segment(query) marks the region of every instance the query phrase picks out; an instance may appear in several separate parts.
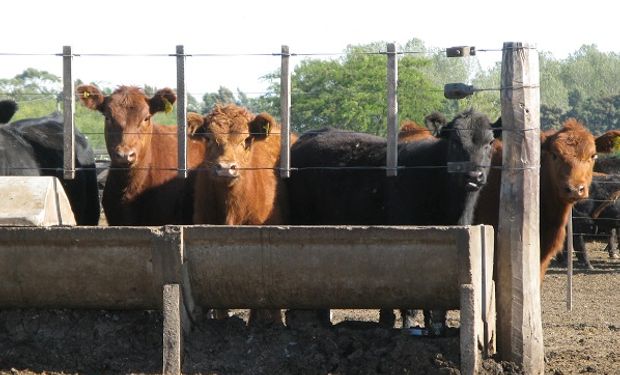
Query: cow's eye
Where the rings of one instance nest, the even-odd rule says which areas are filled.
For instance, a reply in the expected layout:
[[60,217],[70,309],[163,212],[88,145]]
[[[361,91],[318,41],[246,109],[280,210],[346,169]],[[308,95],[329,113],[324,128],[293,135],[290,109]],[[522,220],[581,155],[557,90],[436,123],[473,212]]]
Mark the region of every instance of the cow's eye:
[[147,122],[150,120],[151,116],[152,115],[147,115],[144,119],[144,120],[142,121]]
[[596,154],[595,154],[591,156],[592,160],[594,160],[598,159],[598,155]]

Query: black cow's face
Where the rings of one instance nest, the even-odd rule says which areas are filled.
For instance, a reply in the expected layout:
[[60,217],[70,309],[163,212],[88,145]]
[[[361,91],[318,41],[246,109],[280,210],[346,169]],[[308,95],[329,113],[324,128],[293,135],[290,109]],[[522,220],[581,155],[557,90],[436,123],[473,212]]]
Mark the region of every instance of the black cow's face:
[[494,138],[489,119],[483,114],[471,111],[467,111],[459,115],[442,130],[442,135],[449,140],[448,161],[448,169],[452,178],[456,180],[459,185],[467,191],[479,191],[486,183],[490,169]]

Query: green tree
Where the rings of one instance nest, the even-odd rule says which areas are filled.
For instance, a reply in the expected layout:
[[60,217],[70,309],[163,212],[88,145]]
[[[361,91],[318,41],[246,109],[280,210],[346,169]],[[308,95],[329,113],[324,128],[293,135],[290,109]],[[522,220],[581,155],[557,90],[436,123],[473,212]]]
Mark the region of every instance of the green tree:
[[540,70],[540,84],[541,106],[545,106],[555,112],[558,110],[565,111],[569,109],[568,96],[568,89],[562,78],[562,73],[565,63],[556,59],[548,52],[543,51],[539,54]]
[[574,91],[578,91],[583,98],[596,98],[607,97],[619,94],[620,92],[617,82],[620,82],[620,56],[615,53],[604,53],[599,51],[595,45],[583,45],[579,50],[569,56],[563,63],[562,69],[560,71],[560,76],[565,86],[569,92]]
[[584,122],[591,131],[596,134],[601,134],[608,130],[616,129],[620,129],[620,95],[616,95],[606,97],[581,99],[577,101],[571,110],[562,115],[562,120],[570,117],[574,117]]
[[[387,43],[377,42],[366,45],[348,46],[342,57],[335,59],[307,59],[300,62],[296,67],[292,75],[292,107],[291,120],[294,130],[301,132],[326,126],[330,126],[377,134],[385,134],[387,119],[386,55],[379,53],[385,51]],[[431,62],[430,58],[414,54],[400,55],[398,85],[399,115],[401,119],[411,119],[422,123],[424,116],[434,110],[442,108],[443,100],[440,87],[432,82],[423,71]],[[271,83],[269,92],[265,99],[271,102],[270,108],[279,111],[279,71],[265,77]]]
[[55,97],[61,90],[60,81],[60,77],[46,71],[42,71],[32,68],[28,68],[21,73],[10,79],[0,79],[0,90],[4,93],[12,96],[17,100],[28,100],[39,99],[46,96]]
[[485,113],[492,121],[501,115],[501,101],[500,96],[501,74],[501,62],[498,62],[488,70],[479,70],[474,77],[472,81],[473,86],[478,90],[466,101],[468,107],[472,107],[481,112]]
[[225,87],[220,86],[217,92],[213,93],[207,93],[203,95],[202,102],[202,109],[203,113],[207,113],[211,111],[216,104],[239,104],[235,96],[231,90]]

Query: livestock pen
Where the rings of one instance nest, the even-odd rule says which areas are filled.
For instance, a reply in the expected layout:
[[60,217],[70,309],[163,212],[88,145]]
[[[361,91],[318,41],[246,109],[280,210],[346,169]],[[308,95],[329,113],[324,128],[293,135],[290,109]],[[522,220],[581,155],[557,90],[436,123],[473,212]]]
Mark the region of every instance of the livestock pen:
[[[416,228],[412,227],[227,227],[181,226],[135,228],[0,228],[3,275],[0,307],[106,308],[119,309],[161,309],[164,314],[164,373],[181,373],[183,327],[188,331],[196,305],[224,308],[396,308],[404,305],[422,308],[453,308],[461,310],[461,371],[472,374],[479,371],[482,357],[493,354],[495,337],[500,358],[516,363],[528,373],[542,373],[544,369],[539,281],[538,217],[539,113],[538,60],[534,49],[523,43],[505,43],[502,70],[502,108],[503,128],[511,130],[504,140],[505,174],[496,258],[493,265],[493,234],[489,227]],[[397,174],[397,105],[396,98],[397,54],[392,44],[388,49],[388,152],[386,170],[389,175]],[[62,51],[65,64],[65,178],[73,178],[75,171],[73,146],[75,97],[71,74],[72,52],[69,46]],[[282,58],[282,178],[289,174],[290,78],[288,67],[289,47],[282,47]],[[179,174],[186,177],[187,167],[185,135],[187,129],[184,84],[184,50],[180,45],[177,49],[179,148]],[[496,293],[498,327],[494,328],[494,293]],[[498,275],[496,286],[490,281],[494,271]],[[297,255],[311,254],[311,263]],[[385,276],[377,277],[376,268],[390,271],[380,273]],[[22,277],[31,274],[40,275],[41,279]],[[84,273],[90,273],[90,280],[85,280]]]

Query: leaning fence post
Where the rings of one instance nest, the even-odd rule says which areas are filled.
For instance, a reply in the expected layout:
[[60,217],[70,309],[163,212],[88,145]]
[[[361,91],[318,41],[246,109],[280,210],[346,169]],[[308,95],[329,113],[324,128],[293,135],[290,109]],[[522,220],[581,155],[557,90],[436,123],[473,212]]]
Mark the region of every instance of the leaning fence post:
[[290,177],[290,120],[291,98],[291,86],[290,59],[289,46],[282,45],[281,50],[281,90],[280,94],[281,106],[281,144],[280,167],[280,178],[286,178]]
[[504,42],[501,75],[501,113],[503,128],[503,164],[498,233],[496,286],[497,290],[497,342],[500,358],[520,365],[527,374],[544,374],[544,352],[540,297],[539,185],[540,159],[540,110],[539,67],[537,51],[526,43]]
[[398,161],[397,151],[398,115],[397,89],[398,71],[397,55],[394,42],[387,45],[387,133],[387,176],[397,176],[397,169]]
[[63,174],[64,179],[75,179],[75,126],[74,119],[75,105],[74,84],[72,76],[72,60],[73,58],[71,46],[63,46],[63,107],[64,118],[63,139],[64,148],[63,159]]
[[178,173],[179,177],[187,178],[187,168],[187,109],[186,105],[187,101],[185,75],[185,62],[186,56],[184,53],[184,45],[176,45],[176,52],[177,74],[177,121],[178,151]]

